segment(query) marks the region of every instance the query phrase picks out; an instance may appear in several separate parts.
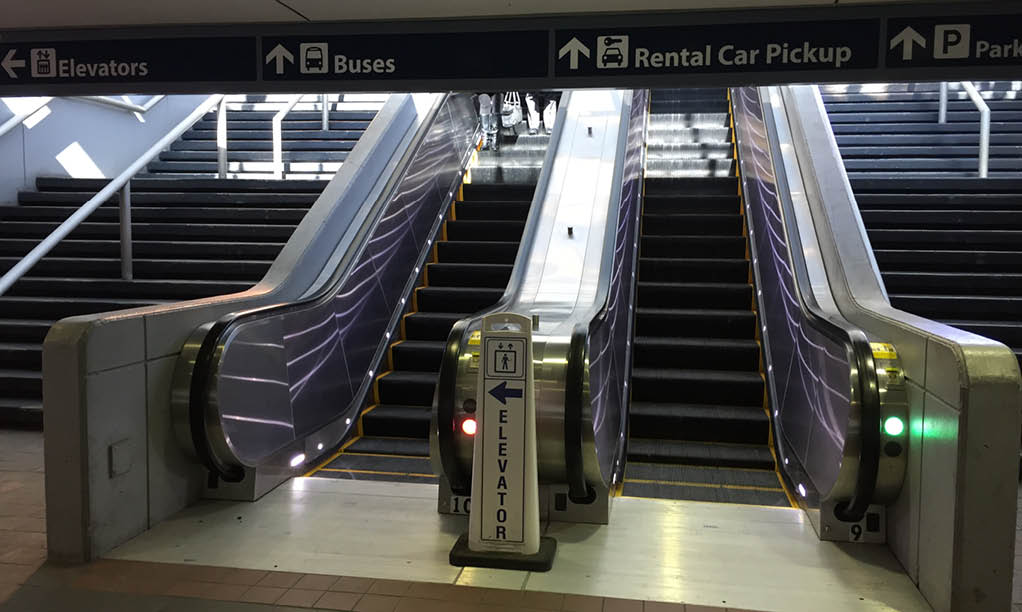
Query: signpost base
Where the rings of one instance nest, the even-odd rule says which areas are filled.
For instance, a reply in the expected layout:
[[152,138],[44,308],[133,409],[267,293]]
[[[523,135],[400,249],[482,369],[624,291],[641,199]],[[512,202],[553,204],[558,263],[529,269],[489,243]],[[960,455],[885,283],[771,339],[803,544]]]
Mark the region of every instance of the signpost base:
[[556,551],[557,541],[551,537],[540,537],[540,550],[531,556],[512,552],[480,551],[474,551],[469,548],[468,541],[468,534],[462,534],[450,552],[449,559],[451,565],[542,572],[549,571],[552,567]]

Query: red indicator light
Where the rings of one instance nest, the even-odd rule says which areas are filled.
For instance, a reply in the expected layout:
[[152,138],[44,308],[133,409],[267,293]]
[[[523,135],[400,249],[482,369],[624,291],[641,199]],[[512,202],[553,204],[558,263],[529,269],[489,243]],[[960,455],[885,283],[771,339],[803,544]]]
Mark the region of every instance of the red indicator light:
[[462,423],[461,428],[464,434],[469,436],[473,436],[476,434],[477,426],[476,420],[472,418],[466,418]]

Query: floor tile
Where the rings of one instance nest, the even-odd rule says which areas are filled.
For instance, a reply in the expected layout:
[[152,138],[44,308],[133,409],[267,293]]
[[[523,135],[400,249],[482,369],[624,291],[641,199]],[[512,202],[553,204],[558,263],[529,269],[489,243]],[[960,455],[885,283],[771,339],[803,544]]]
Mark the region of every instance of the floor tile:
[[0,584],[0,604],[7,600],[20,586],[16,584]]
[[603,612],[643,612],[643,603],[640,601],[615,598],[608,598],[604,598]]
[[327,591],[313,606],[317,608],[336,610],[343,610],[348,611],[353,610],[358,601],[363,595],[357,593],[353,593],[334,591]]
[[311,607],[326,593],[320,590],[298,589],[293,588],[286,591],[276,602],[279,605],[303,607]]
[[21,584],[27,581],[37,569],[37,565],[33,564],[29,565],[11,564],[0,564],[0,585]]
[[330,589],[338,580],[338,576],[307,574],[300,579],[295,585],[294,588],[317,590],[325,591]]
[[643,602],[643,612],[688,612],[688,608],[684,604],[647,601]]
[[603,598],[591,596],[569,594],[564,596],[562,608],[563,612],[601,612],[603,607]]
[[256,583],[259,586],[265,586],[285,588],[292,588],[301,579],[303,575],[298,573],[284,572],[275,572],[270,572]]
[[564,602],[564,595],[559,593],[542,592],[526,591],[522,601],[522,605],[530,608],[550,610],[561,610]]
[[354,608],[355,612],[394,612],[395,608],[402,598],[394,596],[367,594],[362,597]]
[[407,581],[382,579],[374,581],[372,585],[367,592],[373,594],[399,596],[405,595],[410,588],[411,584]]
[[374,579],[357,577],[342,576],[331,586],[329,590],[336,591],[341,591],[355,593],[363,593],[367,592],[374,582]]
[[271,604],[276,602],[286,591],[286,589],[275,587],[270,587],[252,586],[245,591],[241,597],[241,601],[255,603]]

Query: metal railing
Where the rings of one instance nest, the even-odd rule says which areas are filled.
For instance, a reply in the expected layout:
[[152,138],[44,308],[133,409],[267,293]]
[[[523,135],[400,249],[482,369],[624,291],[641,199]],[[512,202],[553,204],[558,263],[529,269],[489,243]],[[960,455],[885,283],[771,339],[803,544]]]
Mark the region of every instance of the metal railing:
[[47,105],[53,99],[50,97],[44,97],[38,102],[25,110],[15,114],[0,126],[0,138],[22,123],[31,116]]
[[[282,123],[287,114],[304,98],[306,94],[302,94],[291,97],[285,106],[272,118],[272,132],[273,174],[275,179],[282,179],[284,175]],[[227,154],[228,147],[227,136],[227,99],[222,99],[217,110],[217,146],[218,178],[227,178],[228,165]],[[329,110],[330,112],[329,94],[320,94],[321,116],[321,130],[326,131],[330,130]]]
[[126,169],[86,202],[0,278],[0,295],[4,294],[25,274],[114,194],[120,192],[119,210],[121,270],[123,279],[131,280],[133,275],[131,224],[131,179],[155,157],[176,140],[223,98],[223,94],[214,94],[209,97],[182,121],[139,157]]
[[130,112],[144,114],[164,99],[166,95],[154,95],[142,105],[135,104],[127,101],[105,96],[81,96],[72,98],[99,105],[112,107],[118,109]]
[[[991,116],[989,106],[978,91],[974,84],[968,81],[962,81],[960,84],[980,113],[980,135],[978,157],[978,173],[980,178],[987,178],[989,169],[990,126]],[[948,82],[941,82],[939,92],[938,123],[943,124],[947,122],[948,95]]]

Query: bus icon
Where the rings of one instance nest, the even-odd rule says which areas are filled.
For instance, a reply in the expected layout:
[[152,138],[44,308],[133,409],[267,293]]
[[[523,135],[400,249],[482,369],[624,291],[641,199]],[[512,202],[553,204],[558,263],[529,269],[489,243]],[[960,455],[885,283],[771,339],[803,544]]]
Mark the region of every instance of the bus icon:
[[324,74],[329,72],[329,62],[328,47],[327,43],[302,43],[299,47],[299,68],[301,73],[306,74]]

